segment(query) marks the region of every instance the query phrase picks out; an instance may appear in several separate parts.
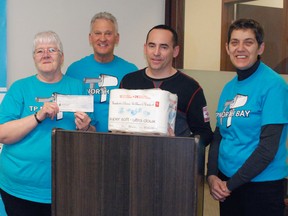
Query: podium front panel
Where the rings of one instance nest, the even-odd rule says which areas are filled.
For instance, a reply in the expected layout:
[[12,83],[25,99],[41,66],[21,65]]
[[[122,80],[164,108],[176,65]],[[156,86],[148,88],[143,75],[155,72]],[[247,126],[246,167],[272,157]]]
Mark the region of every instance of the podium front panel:
[[54,129],[52,136],[52,215],[57,216],[155,216],[202,216],[203,212],[204,180],[204,146],[200,145],[194,138],[153,136],[122,134],[69,131]]

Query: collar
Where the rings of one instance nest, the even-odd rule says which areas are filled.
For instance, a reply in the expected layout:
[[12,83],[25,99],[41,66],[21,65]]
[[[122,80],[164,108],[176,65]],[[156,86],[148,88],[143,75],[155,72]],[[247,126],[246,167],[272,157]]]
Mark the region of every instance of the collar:
[[258,68],[260,64],[260,59],[258,59],[250,68],[243,70],[238,69],[236,70],[238,77],[238,81],[241,81],[251,76]]

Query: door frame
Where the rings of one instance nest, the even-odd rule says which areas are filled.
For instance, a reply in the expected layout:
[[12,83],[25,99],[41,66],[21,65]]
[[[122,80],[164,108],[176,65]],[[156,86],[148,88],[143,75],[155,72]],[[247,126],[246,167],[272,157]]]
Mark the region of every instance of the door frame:
[[173,65],[175,68],[182,69],[184,64],[184,35],[185,29],[184,31],[185,21],[185,0],[165,0],[165,24],[175,29],[178,34],[178,40],[180,48],[179,54],[178,55],[173,61]]
[[[184,30],[185,22],[185,0],[165,0],[165,24],[173,27],[177,31],[179,38],[180,51],[178,57],[174,61],[173,65],[177,68],[183,68],[184,62],[184,36],[185,28]],[[234,4],[239,3],[248,2],[254,0],[222,0],[221,30],[220,69],[222,71],[230,71],[232,66],[230,60],[228,60],[226,52],[225,45],[227,38],[227,34],[228,28],[231,23],[231,20],[233,20]],[[282,39],[286,44],[282,50],[282,58],[280,59],[284,59],[282,67],[282,73],[288,73],[286,70],[286,65],[288,65],[288,58],[286,60],[286,56],[288,57],[288,40],[285,39],[288,38],[288,0],[283,0],[284,20],[283,29],[286,29],[283,33]]]

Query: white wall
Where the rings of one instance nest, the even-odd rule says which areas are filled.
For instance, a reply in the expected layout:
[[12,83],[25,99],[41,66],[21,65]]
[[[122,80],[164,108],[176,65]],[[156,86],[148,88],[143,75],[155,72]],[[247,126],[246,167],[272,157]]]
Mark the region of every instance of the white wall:
[[7,48],[8,52],[7,73],[7,81],[8,87],[16,80],[36,73],[32,57],[32,42],[35,34],[40,31],[51,30],[55,31],[61,38],[64,48],[65,61],[63,68],[63,73],[65,73],[68,66],[74,61],[93,52],[89,45],[88,38],[90,20],[94,14],[101,11],[107,11],[111,13],[118,19],[120,38],[120,43],[116,49],[116,54],[134,63],[140,68],[144,67],[146,64],[143,54],[143,46],[148,30],[155,25],[164,23],[165,11],[165,0],[147,0],[143,1],[127,0],[63,0],[31,0],[27,1],[13,0],[7,0]]
[[220,52],[221,30],[221,6],[222,0],[185,0],[185,28],[184,41],[185,45],[184,54],[184,69],[205,70],[220,70]]

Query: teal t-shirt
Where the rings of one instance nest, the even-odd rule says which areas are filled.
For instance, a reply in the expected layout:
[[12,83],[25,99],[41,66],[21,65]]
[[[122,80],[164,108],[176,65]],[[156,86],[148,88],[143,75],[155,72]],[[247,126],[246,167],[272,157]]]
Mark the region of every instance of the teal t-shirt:
[[86,91],[89,95],[94,95],[94,117],[96,129],[99,132],[108,132],[108,116],[110,96],[110,92],[112,89],[119,88],[120,82],[125,75],[138,69],[135,65],[115,55],[113,61],[106,63],[100,63],[95,60],[93,54],[92,54],[73,63],[69,66],[67,70],[66,75],[73,77],[80,80],[85,83]]
[[285,124],[279,145],[278,151],[273,161],[269,164],[269,166],[251,181],[268,181],[281,179],[288,175],[287,156],[287,150],[286,146],[287,138],[288,108],[288,88],[286,83],[282,77],[271,69],[261,62],[257,71],[248,78],[239,82],[236,77],[225,86],[220,97],[218,107],[216,114],[217,122],[222,138],[220,145],[218,163],[220,171],[230,178],[240,168],[257,147],[259,145],[261,129],[264,126],[270,124]]
[[[0,187],[8,193],[19,198],[36,202],[45,203],[51,203],[51,133],[53,128],[61,128],[71,130],[75,130],[76,126],[74,120],[74,113],[68,112],[63,112],[63,118],[59,120],[46,118],[42,123],[37,125],[34,129],[21,140],[13,144],[3,145],[2,153],[0,155]],[[4,98],[0,106],[0,124],[15,120],[20,119],[33,114],[40,109],[44,103],[38,102],[37,98],[47,98],[51,97],[53,93],[69,94],[74,95],[82,95],[84,91],[83,84],[78,80],[65,76],[58,83],[45,83],[38,80],[36,76],[32,76],[17,81],[11,86]]]

